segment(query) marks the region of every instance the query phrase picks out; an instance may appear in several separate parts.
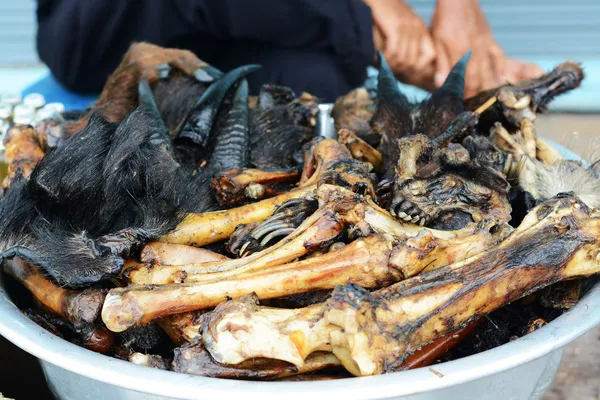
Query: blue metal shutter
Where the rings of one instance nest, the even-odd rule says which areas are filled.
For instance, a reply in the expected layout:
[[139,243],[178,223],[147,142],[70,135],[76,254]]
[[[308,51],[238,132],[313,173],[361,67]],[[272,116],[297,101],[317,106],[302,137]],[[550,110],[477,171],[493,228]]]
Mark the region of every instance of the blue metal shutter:
[[39,62],[35,44],[36,20],[35,13],[36,2],[32,0],[0,0],[0,66],[15,65],[21,66],[35,64]]

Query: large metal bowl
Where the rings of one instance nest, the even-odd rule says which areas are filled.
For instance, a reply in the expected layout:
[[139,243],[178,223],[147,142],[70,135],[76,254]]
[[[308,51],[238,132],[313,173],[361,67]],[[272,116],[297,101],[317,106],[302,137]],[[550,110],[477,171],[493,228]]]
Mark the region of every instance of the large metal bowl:
[[[221,399],[242,396],[246,399],[298,399],[315,398],[375,399],[432,400],[454,399],[467,400],[538,400],[549,387],[557,372],[561,360],[563,347],[580,337],[600,323],[600,284],[596,284],[574,308],[539,330],[503,346],[466,358],[422,369],[371,377],[315,382],[257,382],[225,380],[192,376],[142,367],[92,352],[54,336],[31,321],[15,306],[7,294],[0,273],[0,335],[39,359],[51,389],[59,399],[77,400],[94,399],[128,400],[173,399]],[[565,152],[569,158],[577,158],[571,153]]]

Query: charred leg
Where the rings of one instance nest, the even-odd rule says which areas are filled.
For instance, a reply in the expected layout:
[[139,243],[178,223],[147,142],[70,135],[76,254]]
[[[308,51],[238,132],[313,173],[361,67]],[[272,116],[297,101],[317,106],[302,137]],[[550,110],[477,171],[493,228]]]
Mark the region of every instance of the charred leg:
[[200,214],[190,214],[171,232],[161,238],[160,241],[165,243],[182,244],[196,246],[200,247],[205,245],[229,238],[238,225],[251,223],[265,220],[274,212],[277,207],[286,201],[295,198],[303,198],[310,194],[316,187],[312,186],[303,189],[290,192],[279,196],[243,206],[233,209]]
[[567,62],[560,65],[550,72],[538,78],[519,82],[513,85],[509,84],[493,89],[484,91],[473,97],[465,100],[465,107],[469,110],[474,110],[491,97],[498,97],[499,101],[482,114],[477,130],[483,134],[487,134],[493,123],[500,122],[506,125],[511,131],[518,128],[521,120],[525,118],[535,119],[536,114],[546,111],[548,104],[557,96],[579,87],[584,77],[582,68],[577,63]]
[[6,159],[8,166],[8,173],[3,184],[5,192],[14,180],[21,176],[25,179],[29,178],[35,167],[44,155],[44,151],[33,129],[29,126],[16,126],[9,129],[4,139]]
[[79,327],[85,324],[94,324],[100,315],[101,308],[106,296],[106,291],[98,289],[87,289],[82,291],[68,290],[60,287],[52,282],[40,271],[36,268],[30,265],[21,259],[17,257],[6,263],[5,271],[28,289],[36,299],[54,313],[71,322],[75,327]]
[[158,284],[165,284],[184,281],[190,276],[196,276],[193,280],[206,282],[229,278],[233,276],[239,277],[246,273],[264,269],[291,261],[306,254],[312,250],[331,244],[343,230],[343,225],[331,210],[324,209],[315,213],[307,219],[294,231],[283,240],[270,248],[245,258],[219,262],[172,266],[145,265],[133,270],[129,271],[128,275],[131,283],[139,285]]
[[[305,220],[317,210],[318,201],[310,199],[293,199],[284,203],[268,218],[260,224],[248,225],[240,227],[231,237],[228,249],[231,253],[240,257],[244,257],[262,250],[288,235],[301,225],[304,220]],[[252,229],[244,229],[249,226]]]
[[171,265],[198,264],[206,262],[224,261],[228,259],[226,256],[204,249],[183,245],[172,244],[157,242],[151,242],[144,247],[141,252],[140,258],[143,263],[147,263],[170,266]]
[[280,194],[277,189],[278,184],[294,182],[299,179],[299,173],[297,169],[266,170],[248,169],[235,169],[219,174],[213,178],[212,184],[221,205],[228,207],[234,206],[249,200],[254,201]]
[[[530,213],[515,233],[496,247],[480,255],[416,277],[371,294],[355,285],[336,289],[331,299],[322,305],[296,310],[274,310],[256,307],[256,304],[235,302],[222,304],[207,317],[202,334],[204,343],[215,359],[224,363],[238,363],[257,354],[302,365],[306,356],[314,351],[332,351],[350,372],[358,376],[371,375],[394,371],[400,368],[408,356],[421,347],[527,294],[559,281],[585,277],[600,271],[599,252],[600,215],[572,197],[563,197],[543,204]],[[269,337],[270,350],[266,348],[265,337]],[[231,325],[236,327],[235,336],[231,330]]]

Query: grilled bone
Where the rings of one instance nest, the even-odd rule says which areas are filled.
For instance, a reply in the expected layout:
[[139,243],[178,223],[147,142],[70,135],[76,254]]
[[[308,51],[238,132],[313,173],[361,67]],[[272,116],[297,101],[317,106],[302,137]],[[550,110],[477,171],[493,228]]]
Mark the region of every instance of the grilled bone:
[[527,118],[534,120],[537,114],[546,111],[549,104],[555,97],[579,87],[584,77],[583,71],[580,65],[572,62],[566,62],[558,66],[550,72],[538,78],[518,82],[514,84],[508,84],[492,89],[484,91],[471,98],[464,100],[465,108],[473,111],[491,97],[497,97],[499,101],[482,114],[477,127],[479,133],[487,135],[494,123],[499,122],[505,126],[511,131],[518,129],[522,119]]
[[[316,183],[320,185],[329,184],[341,186],[348,188],[356,193],[374,196],[374,178],[368,165],[353,159],[348,149],[343,145],[334,140],[328,139],[316,139],[310,149],[306,152],[303,173],[299,183],[299,187],[311,186]],[[300,225],[307,214],[311,213],[317,208],[312,206],[311,201],[301,201],[294,199],[282,204],[271,217],[250,229],[243,227],[238,227],[230,239],[229,251],[240,256],[244,256],[261,250],[290,233]]]
[[[240,279],[250,274],[284,264],[309,253],[312,250],[328,246],[343,232],[345,226],[352,226],[361,231],[362,236],[367,236],[372,233],[383,234],[390,234],[404,245],[406,240],[406,249],[394,255],[394,267],[402,272],[405,277],[414,275],[407,270],[412,266],[416,271],[427,266],[433,268],[449,263],[446,257],[452,259],[466,253],[474,254],[495,244],[510,232],[504,225],[495,223],[470,226],[461,231],[447,232],[424,229],[417,225],[403,224],[397,221],[367,198],[358,195],[339,187],[324,184],[319,190],[319,198],[323,205],[282,241],[269,248],[242,259],[185,265],[163,266],[153,264],[139,265],[135,268],[127,268],[127,274],[131,283],[138,285],[159,285],[184,282],[213,282],[236,278]],[[314,257],[309,260],[320,262],[318,258]]]
[[[278,196],[229,210],[224,210],[202,214],[190,214],[171,232],[161,238],[160,242],[201,246],[229,238],[235,231],[238,226],[264,221],[280,206],[285,202],[294,199],[307,198],[318,184],[336,184],[351,188],[358,192],[373,194],[374,188],[371,175],[365,165],[353,159],[349,151],[335,140],[325,139],[316,144],[307,152],[305,165],[298,189]],[[295,228],[298,226],[288,226],[288,228]]]
[[[274,247],[244,259],[221,263],[205,263],[197,265],[166,267],[152,266],[130,273],[131,281],[139,286],[113,289],[108,296],[103,309],[103,320],[110,330],[120,331],[165,315],[211,307],[230,297],[236,297],[255,292],[262,298],[281,297],[313,290],[328,289],[349,280],[371,288],[399,280],[428,268],[435,268],[470,256],[491,247],[506,236],[507,230],[498,229],[493,233],[475,226],[458,232],[429,231],[416,225],[402,225],[368,200],[341,188],[324,185],[321,189],[323,198],[332,201],[331,205],[322,207],[288,237]],[[327,254],[291,264],[286,264],[318,243],[329,242],[341,231],[340,219],[359,225],[362,231],[382,232],[357,241]],[[398,248],[390,259],[395,242],[411,248],[404,250]],[[144,287],[139,284],[159,284],[163,286]],[[414,242],[407,242],[412,236],[418,236]],[[182,284],[167,284],[171,282],[186,282]],[[337,217],[331,213],[335,210],[339,213]]]
[[7,132],[4,138],[6,161],[8,165],[8,170],[7,175],[3,183],[3,188],[6,191],[14,180],[21,177],[28,179],[35,167],[44,156],[44,150],[42,144],[32,127],[23,125],[11,127]]
[[558,281],[584,277],[600,272],[599,251],[600,215],[574,197],[567,196],[553,199],[534,209],[512,235],[498,246],[471,258],[410,279],[371,294],[355,285],[341,287],[335,290],[330,300],[323,304],[303,309],[287,310],[259,307],[253,298],[225,303],[219,306],[207,317],[202,334],[203,342],[215,360],[232,365],[257,357],[284,360],[300,367],[308,355],[315,351],[333,351],[348,371],[357,376],[372,375],[390,372],[400,368],[405,359],[419,348],[470,322],[526,295]]
[[145,245],[140,254],[140,258],[143,263],[149,263],[163,265],[177,265],[208,262],[215,261],[223,261],[229,259],[225,256],[208,250],[190,246],[170,244],[157,242],[153,242]]
[[49,310],[73,324],[76,328],[81,327],[86,324],[93,324],[98,320],[102,306],[107,292],[101,289],[86,289],[82,291],[69,290],[59,287],[44,276],[43,272],[17,257],[6,263],[4,271],[15,279],[30,291],[35,298]]
[[298,180],[300,176],[298,169],[259,170],[257,169],[233,169],[215,176],[211,182],[221,206],[230,207],[238,205],[249,200],[254,201],[280,194],[277,189],[277,185],[293,182]]

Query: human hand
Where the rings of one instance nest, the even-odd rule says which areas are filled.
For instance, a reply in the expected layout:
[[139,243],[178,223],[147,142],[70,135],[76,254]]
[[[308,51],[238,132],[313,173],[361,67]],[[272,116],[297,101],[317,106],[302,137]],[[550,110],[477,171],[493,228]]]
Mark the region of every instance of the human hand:
[[521,80],[536,78],[544,74],[544,70],[535,64],[523,62],[512,58],[505,58],[505,73],[504,80],[512,83],[517,82]]
[[477,0],[438,0],[435,12],[432,19],[431,32],[436,48],[436,62],[435,83],[437,87],[442,85],[452,67],[469,49],[473,51],[467,68],[465,84],[465,96],[469,97],[481,91],[498,85],[504,77],[505,60],[504,53],[493,38],[491,30],[479,5]]
[[376,48],[382,52],[393,71],[400,76],[409,76],[418,72],[433,62],[435,55],[433,43],[426,25],[416,13],[406,4],[401,0],[363,0],[371,8],[374,25],[373,37]]

